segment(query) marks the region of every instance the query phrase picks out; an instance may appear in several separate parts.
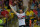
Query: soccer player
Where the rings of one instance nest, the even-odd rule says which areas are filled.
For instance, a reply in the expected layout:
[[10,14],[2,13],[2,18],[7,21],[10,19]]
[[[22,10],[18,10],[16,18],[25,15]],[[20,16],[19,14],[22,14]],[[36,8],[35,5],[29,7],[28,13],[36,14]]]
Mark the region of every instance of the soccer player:
[[25,27],[25,12],[22,11],[22,9],[19,9],[19,13],[18,13],[14,10],[12,5],[10,5],[10,6],[12,10],[15,14],[16,15],[17,15],[19,19],[18,18],[19,26],[20,27]]

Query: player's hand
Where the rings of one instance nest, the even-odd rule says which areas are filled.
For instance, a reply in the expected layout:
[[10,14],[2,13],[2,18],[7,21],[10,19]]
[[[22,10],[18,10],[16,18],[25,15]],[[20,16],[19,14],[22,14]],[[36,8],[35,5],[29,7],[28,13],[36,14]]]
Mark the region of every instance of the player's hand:
[[10,3],[9,6],[11,5]]
[[11,5],[10,3],[9,6]]

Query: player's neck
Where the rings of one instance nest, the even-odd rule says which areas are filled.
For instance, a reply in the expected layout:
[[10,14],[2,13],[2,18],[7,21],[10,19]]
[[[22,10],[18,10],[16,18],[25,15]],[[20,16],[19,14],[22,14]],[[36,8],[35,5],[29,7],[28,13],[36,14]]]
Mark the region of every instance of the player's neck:
[[21,12],[20,14],[22,14]]

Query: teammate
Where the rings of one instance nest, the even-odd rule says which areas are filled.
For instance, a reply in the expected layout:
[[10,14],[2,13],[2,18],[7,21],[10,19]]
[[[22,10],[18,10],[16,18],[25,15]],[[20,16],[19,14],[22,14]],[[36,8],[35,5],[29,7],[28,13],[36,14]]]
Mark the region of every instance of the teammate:
[[18,18],[19,26],[20,27],[25,27],[25,12],[22,11],[22,9],[19,9],[19,12],[21,13],[18,13],[14,10],[12,5],[10,5],[11,8],[13,12],[17,15],[19,19]]

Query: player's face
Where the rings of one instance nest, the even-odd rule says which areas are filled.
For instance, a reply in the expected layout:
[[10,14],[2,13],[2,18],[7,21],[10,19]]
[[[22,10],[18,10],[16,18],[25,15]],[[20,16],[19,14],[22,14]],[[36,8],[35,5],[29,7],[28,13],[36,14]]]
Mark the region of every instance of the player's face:
[[23,13],[23,11],[21,10],[18,11],[21,13]]

